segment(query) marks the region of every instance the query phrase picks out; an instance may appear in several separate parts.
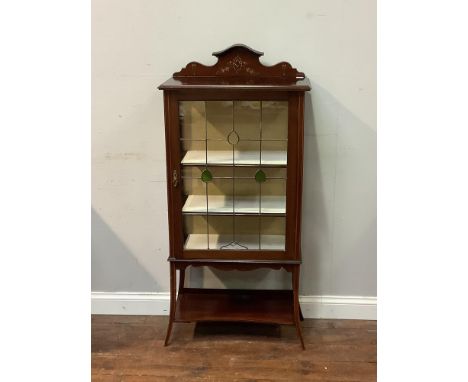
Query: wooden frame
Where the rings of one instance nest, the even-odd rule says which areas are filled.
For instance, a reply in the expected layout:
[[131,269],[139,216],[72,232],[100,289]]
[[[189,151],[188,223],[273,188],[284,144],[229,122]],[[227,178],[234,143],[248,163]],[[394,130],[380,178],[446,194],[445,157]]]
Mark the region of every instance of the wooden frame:
[[[301,252],[300,246],[303,155],[304,92],[310,90],[310,85],[304,75],[285,62],[270,66],[263,65],[259,59],[262,53],[242,45],[236,45],[214,54],[219,60],[214,66],[206,66],[193,61],[159,87],[164,93],[166,144],[167,186],[170,250],[170,288],[171,298],[169,324],[165,343],[167,346],[174,322],[201,321],[229,321],[266,322],[295,325],[303,348],[304,348],[299,321],[302,316],[298,299]],[[180,178],[182,173],[179,118],[179,101],[210,101],[232,100],[239,101],[288,101],[287,169],[286,192],[286,215],[285,250],[184,250],[182,211],[183,201]],[[265,267],[273,269],[283,268],[292,273],[292,287],[290,291],[203,290],[185,287],[185,269],[190,266],[210,266],[225,270],[232,269],[246,270]],[[176,270],[181,274],[177,298],[176,294]]]

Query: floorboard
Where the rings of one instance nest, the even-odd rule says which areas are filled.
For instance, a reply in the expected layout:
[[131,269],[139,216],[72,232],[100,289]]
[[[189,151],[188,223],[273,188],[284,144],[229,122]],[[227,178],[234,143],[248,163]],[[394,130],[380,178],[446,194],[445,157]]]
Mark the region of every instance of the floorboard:
[[302,326],[306,350],[302,351],[293,326],[284,326],[264,324],[220,323],[175,324],[170,345],[164,348],[163,344],[168,318],[164,316],[123,316],[93,315],[92,319],[92,380],[96,382],[199,381],[254,382],[285,381],[376,381],[376,322],[360,320],[304,320]]

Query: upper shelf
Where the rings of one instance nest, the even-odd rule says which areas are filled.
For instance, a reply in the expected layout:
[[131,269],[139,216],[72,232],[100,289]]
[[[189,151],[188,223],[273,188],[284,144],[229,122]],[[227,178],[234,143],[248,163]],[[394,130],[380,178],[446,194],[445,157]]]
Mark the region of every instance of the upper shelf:
[[265,150],[261,152],[261,159],[260,156],[260,151],[234,151],[234,159],[232,150],[209,150],[207,153],[203,150],[191,150],[186,153],[181,162],[184,165],[195,165],[204,166],[202,165],[219,166],[256,166],[260,165],[260,158],[262,166],[287,166],[287,151],[274,150]]
[[163,90],[180,89],[230,89],[234,88],[247,89],[270,89],[288,91],[310,91],[310,84],[303,73],[292,67],[290,63],[284,61],[271,66],[264,65],[259,58],[264,54],[242,44],[236,44],[224,50],[212,54],[219,59],[214,65],[209,66],[196,62],[190,62],[178,72],[174,73],[172,78],[158,87]]

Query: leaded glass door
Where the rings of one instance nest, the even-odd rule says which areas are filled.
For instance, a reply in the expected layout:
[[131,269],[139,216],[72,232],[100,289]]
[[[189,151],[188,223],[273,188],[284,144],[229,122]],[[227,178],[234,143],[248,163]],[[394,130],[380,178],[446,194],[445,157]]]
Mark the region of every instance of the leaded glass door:
[[181,174],[183,251],[286,251],[287,205],[286,201],[288,154],[288,100],[229,100],[189,101],[178,102]]

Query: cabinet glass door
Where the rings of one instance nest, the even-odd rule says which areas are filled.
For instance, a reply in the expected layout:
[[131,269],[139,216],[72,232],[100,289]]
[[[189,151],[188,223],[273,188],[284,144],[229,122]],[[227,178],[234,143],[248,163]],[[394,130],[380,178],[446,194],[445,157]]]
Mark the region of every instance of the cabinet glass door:
[[184,250],[268,250],[285,251],[288,117],[288,101],[179,101],[179,115],[182,159],[183,207]]

